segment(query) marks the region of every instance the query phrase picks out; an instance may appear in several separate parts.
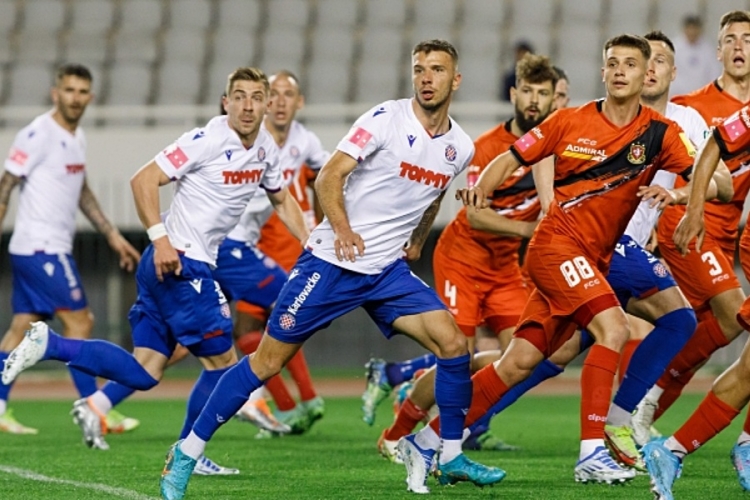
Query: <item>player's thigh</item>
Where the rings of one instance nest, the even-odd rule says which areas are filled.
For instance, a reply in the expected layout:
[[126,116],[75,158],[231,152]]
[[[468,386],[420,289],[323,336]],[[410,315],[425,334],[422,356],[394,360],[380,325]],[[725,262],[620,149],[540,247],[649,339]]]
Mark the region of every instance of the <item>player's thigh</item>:
[[452,358],[468,353],[466,338],[458,328],[451,314],[443,308],[416,314],[399,316],[391,323],[394,329],[407,335],[441,358]]
[[142,347],[135,347],[133,353],[134,356],[141,366],[156,380],[161,380],[164,371],[170,358],[163,353],[150,348]]
[[571,362],[581,353],[581,343],[580,332],[578,330],[549,357],[549,361],[562,368],[566,367]]
[[522,314],[517,327],[513,335],[513,340],[520,338],[531,344],[546,357],[550,356],[569,340],[576,330],[576,325],[566,316],[556,316],[552,314],[548,300],[543,296],[539,290],[535,289],[531,294]]
[[0,351],[9,352],[19,345],[23,339],[26,331],[29,329],[32,322],[41,321],[44,317],[34,314],[23,313],[13,314],[10,325],[0,342]]
[[[257,349],[249,358],[249,363],[254,374],[261,380],[265,380],[277,374],[296,353],[302,347],[302,343],[293,343],[281,341],[269,335],[264,335]],[[246,362],[244,359],[239,362]]]
[[94,322],[94,318],[92,313],[88,307],[76,311],[65,310],[58,310],[56,314],[63,324],[63,335],[70,338],[85,339],[90,337]]
[[647,321],[636,316],[628,315],[628,319],[630,324],[630,340],[643,340],[654,328],[653,324]]
[[202,356],[198,358],[205,369],[211,371],[226,368],[237,363],[238,359],[235,350],[230,344],[230,348],[221,353]]
[[627,305],[626,311],[630,314],[651,322],[655,321],[659,318],[674,311],[681,309],[691,308],[690,304],[678,286],[672,286],[640,299],[632,298]]
[[587,331],[595,338],[597,343],[615,351],[620,352],[625,343],[629,337],[629,323],[626,315],[620,306],[614,306],[599,312],[593,317],[586,327]]
[[721,293],[711,299],[709,303],[712,311],[718,322],[722,330],[729,340],[733,340],[741,333],[743,328],[741,324],[738,320],[743,313],[742,318],[750,317],[744,313],[746,300],[745,294],[741,288],[732,288]]

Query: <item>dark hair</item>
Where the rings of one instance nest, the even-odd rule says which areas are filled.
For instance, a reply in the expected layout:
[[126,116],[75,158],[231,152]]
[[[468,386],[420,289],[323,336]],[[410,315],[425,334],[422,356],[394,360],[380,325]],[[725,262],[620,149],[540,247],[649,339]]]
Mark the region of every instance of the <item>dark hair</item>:
[[548,57],[540,55],[536,55],[528,53],[523,56],[516,64],[516,86],[522,80],[528,83],[535,84],[540,84],[551,81],[553,90],[560,76],[555,70]]
[[224,98],[228,97],[226,93],[222,93],[222,95],[220,99],[219,109],[220,111],[220,115],[227,115],[227,113],[225,109],[224,108]]
[[70,63],[66,63],[58,67],[55,74],[55,82],[59,84],[62,79],[67,76],[73,76],[92,82],[93,78],[92,74],[86,66],[80,64]]
[[244,81],[250,81],[262,83],[265,89],[266,94],[270,94],[270,87],[268,79],[263,71],[257,68],[251,67],[240,67],[233,71],[228,77],[226,91],[227,96],[231,93],[234,83],[241,80]]
[[651,52],[650,46],[647,40],[640,36],[628,34],[622,34],[613,37],[606,41],[604,47],[604,52],[613,47],[620,46],[634,48],[639,50],[647,62],[650,58]]
[[644,35],[644,38],[649,41],[660,41],[666,44],[674,54],[675,49],[674,45],[670,38],[661,31],[657,30],[653,30]]
[[737,10],[728,12],[723,15],[720,20],[720,31],[728,25],[735,23],[750,23],[750,15],[747,11],[741,10]]
[[437,39],[433,39],[431,40],[423,41],[414,46],[412,51],[412,55],[415,55],[421,52],[428,54],[434,51],[439,51],[444,52],[450,55],[455,65],[458,63],[458,53],[454,46],[448,41]]
[[687,14],[683,19],[683,27],[692,26],[702,27],[703,23],[702,19],[699,15],[695,14]]
[[530,52],[528,53],[533,53],[535,52],[533,47],[531,43],[525,40],[520,40],[515,43],[514,48],[516,52],[521,51]]
[[553,66],[554,71],[556,72],[558,76],[558,80],[564,80],[568,82],[569,82],[569,79],[565,71],[561,68],[557,66]]

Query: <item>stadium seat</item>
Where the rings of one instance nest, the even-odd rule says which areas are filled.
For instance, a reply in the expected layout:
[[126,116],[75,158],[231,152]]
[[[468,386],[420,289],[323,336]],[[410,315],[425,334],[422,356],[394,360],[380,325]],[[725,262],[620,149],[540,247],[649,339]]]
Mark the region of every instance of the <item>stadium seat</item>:
[[207,29],[212,19],[212,12],[209,0],[180,0],[170,2],[170,8],[169,23],[172,30],[193,32]]
[[159,0],[131,0],[121,3],[121,16],[119,28],[114,39],[114,63],[153,63],[159,55],[159,48],[157,44],[157,31],[164,26],[164,10]]
[[400,0],[367,0],[366,17],[366,22],[368,27],[381,27],[389,30],[402,27],[406,21],[406,10],[407,2]]
[[164,61],[169,62],[179,61],[180,62],[192,62],[200,64],[204,62],[207,44],[204,32],[200,28],[193,31],[178,30],[173,27],[164,36]]
[[64,60],[74,62],[80,62],[84,64],[102,65],[110,55],[109,51],[110,47],[109,35],[114,23],[114,3],[106,0],[75,0],[72,4],[71,26],[66,31],[64,38]]
[[71,19],[71,29],[75,31],[100,32],[104,32],[112,28],[115,17],[115,5],[113,1],[109,0],[72,0],[71,5],[72,12]]
[[38,32],[34,30],[25,29],[15,37],[16,56],[19,62],[29,63],[50,64],[59,60],[61,55],[59,50],[61,45],[59,39],[59,33],[56,31],[44,31]]
[[121,12],[120,29],[127,32],[143,32],[151,30],[154,31],[164,25],[164,12],[161,0],[129,0],[125,2],[120,2]]
[[224,91],[228,74],[239,66],[253,65],[256,58],[255,51],[256,39],[255,34],[246,29],[240,28],[227,28],[217,31],[214,38],[212,63],[208,69],[208,90],[205,96],[205,103],[210,104],[216,101]]
[[111,67],[109,74],[109,86],[106,103],[112,105],[142,105],[147,104],[151,95],[152,81],[151,65],[143,62],[122,62]]
[[346,67],[350,61],[352,54],[355,42],[352,31],[343,28],[335,30],[325,30],[317,29],[314,35],[312,45],[312,63],[314,64],[320,61],[338,61],[341,65]]
[[36,0],[21,2],[23,9],[23,26],[24,30],[38,33],[56,31],[61,29],[66,23],[68,14],[67,7],[67,2],[62,2],[58,0]]
[[17,27],[18,17],[17,2],[0,2],[0,38],[5,40],[10,32]]
[[461,86],[455,97],[459,101],[493,101],[497,99],[500,79],[500,52],[501,42],[499,29],[484,29],[480,30],[468,29],[465,24],[457,44],[457,49],[459,53],[459,70],[462,75]]
[[113,60],[116,65],[125,62],[132,62],[153,63],[157,58],[159,54],[155,32],[149,31],[121,31],[114,37],[113,52]]
[[53,81],[53,69],[51,66],[37,63],[29,63],[21,62],[14,66],[11,74],[10,89],[6,104],[12,106],[36,106],[47,105],[51,102],[50,97],[50,91]]
[[[726,13],[733,10],[742,9],[746,9],[750,6],[747,1],[743,3],[736,0],[712,0],[705,3],[706,9],[704,19],[704,34],[714,41],[718,32],[720,19]],[[683,14],[679,20],[682,22]]]
[[305,32],[297,27],[291,27],[287,26],[265,31],[262,56],[258,66],[269,73],[279,69],[286,68],[296,73],[300,72],[301,65],[306,45]]
[[199,63],[181,60],[168,60],[158,66],[158,88],[156,104],[163,105],[185,105],[198,104],[202,78],[202,67]]
[[315,104],[340,103],[347,102],[351,72],[349,67],[334,59],[318,61],[308,67],[307,84],[303,90],[308,103]]
[[[656,24],[651,28],[662,30],[668,37],[673,37],[681,32],[682,20],[687,13],[698,14],[702,12],[701,7],[703,3],[699,0],[660,0],[656,2]],[[746,5],[734,8],[746,8]],[[676,15],[674,13],[684,13]]]
[[428,40],[435,39],[443,39],[455,43],[455,31],[454,26],[444,25],[427,25],[423,24],[414,26],[408,33],[406,37],[410,54],[412,48],[418,43]]
[[480,34],[480,28],[494,29],[499,30],[505,21],[507,16],[507,6],[505,2],[498,1],[484,2],[464,2],[463,21],[463,33]]
[[439,32],[441,28],[451,28],[455,25],[457,15],[456,10],[457,2],[453,0],[414,0],[414,11],[413,22],[415,27],[435,27]]
[[359,3],[351,0],[319,0],[317,4],[317,20],[318,30],[322,27],[353,27],[357,21],[359,7]]
[[560,32],[558,57],[553,61],[567,73],[570,83],[570,97],[577,100],[589,100],[603,96],[603,89],[599,83],[601,79],[600,70],[602,66],[602,41],[598,29],[592,30],[579,25],[572,25]]
[[276,28],[295,28],[299,30],[303,30],[307,27],[310,17],[310,3],[306,0],[274,0],[267,3],[269,17],[268,15],[269,26]]
[[[536,52],[547,56],[553,53],[552,27],[555,10],[548,0],[512,0],[511,9],[512,18],[508,32],[509,50],[517,41],[524,40],[531,42]],[[512,60],[512,54],[506,54],[511,56],[509,60]]]
[[560,20],[561,24],[559,28],[564,30],[568,26],[578,27],[584,25],[589,29],[597,30],[601,24],[602,20],[603,6],[604,0],[577,0],[573,2],[561,2],[561,15]]
[[258,27],[262,17],[261,0],[220,0],[218,4],[219,14],[218,27],[218,31],[228,28],[237,27],[241,27],[247,30],[253,30]]
[[645,34],[651,29],[650,22],[650,9],[652,4],[651,0],[630,0],[627,2],[610,2],[608,20],[606,24],[605,39],[622,33]]
[[375,102],[379,100],[397,98],[402,70],[408,70],[408,63],[403,60],[402,53],[403,49],[402,36],[402,30],[395,28],[378,28],[369,22],[361,38],[361,52],[357,67],[357,89],[355,101],[366,102]]

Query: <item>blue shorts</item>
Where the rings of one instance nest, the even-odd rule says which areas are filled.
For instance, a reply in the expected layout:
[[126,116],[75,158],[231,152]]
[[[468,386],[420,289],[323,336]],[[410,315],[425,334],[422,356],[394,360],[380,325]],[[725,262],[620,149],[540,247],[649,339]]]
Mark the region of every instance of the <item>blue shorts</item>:
[[231,349],[233,344],[231,313],[228,303],[218,283],[213,279],[210,267],[207,263],[194,260],[181,255],[182,270],[180,275],[167,274],[162,282],[158,281],[155,271],[153,246],[149,245],[144,252],[136,272],[138,296],[129,313],[134,346],[152,349],[169,357],[178,342],[189,349],[195,356],[204,357],[221,354]]
[[677,286],[677,284],[668,270],[655,256],[636,243],[631,237],[623,235],[617,245],[611,263],[607,280],[617,296],[624,310],[627,306],[628,302],[631,298],[642,299],[666,289]]
[[358,273],[338,267],[314,256],[305,250],[298,261],[281,291],[267,325],[267,333],[277,340],[287,343],[302,343],[319,330],[325,328],[335,319],[359,307],[363,307],[388,339],[397,332],[390,326],[398,317],[447,309],[433,289],[412,273],[405,261],[399,260],[391,264],[378,274],[371,275]]
[[87,308],[87,300],[81,282],[80,275],[75,262],[70,254],[47,254],[43,252],[37,252],[30,256],[10,254],[12,270],[12,309],[14,314],[24,313],[40,315],[45,318],[51,318],[57,310],[75,311]]
[[236,240],[225,239],[218,249],[217,267],[213,271],[213,277],[219,284],[229,300],[241,300],[268,309],[273,305],[287,278],[286,272],[272,259],[255,247]]

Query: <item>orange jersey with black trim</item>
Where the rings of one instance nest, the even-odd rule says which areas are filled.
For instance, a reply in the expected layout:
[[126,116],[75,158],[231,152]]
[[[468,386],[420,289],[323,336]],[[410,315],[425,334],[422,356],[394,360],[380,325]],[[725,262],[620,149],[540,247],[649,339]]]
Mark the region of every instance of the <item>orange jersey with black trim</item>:
[[[302,252],[302,247],[300,243],[289,231],[274,211],[261,230],[258,248],[278,263],[283,268],[289,272],[294,265]],[[290,194],[296,199],[306,218],[309,227],[313,227],[316,223],[314,213],[308,191],[308,186],[315,178],[316,172],[305,165],[296,174],[288,185]],[[294,175],[295,171],[284,171],[285,176]]]
[[[744,155],[731,158],[723,158],[732,175],[735,194],[729,203],[723,203],[716,200],[707,202],[705,206],[705,226],[707,234],[727,244],[733,244],[737,237],[745,199],[750,191],[750,162]],[[732,115],[746,104],[721,89],[715,81],[689,94],[672,98],[674,103],[695,108],[711,128],[721,124],[728,116]],[[686,206],[671,206],[664,210],[659,223],[662,237],[670,237],[686,210]],[[685,179],[678,179],[674,187],[680,187],[686,184]]]
[[[466,213],[466,208],[462,208],[441,234],[441,249],[449,257],[495,274],[503,275],[515,273],[519,263],[519,251],[522,237],[502,236],[471,228]],[[522,166],[491,194],[491,209],[504,216],[516,220],[533,221],[538,218],[540,207],[530,167]],[[511,131],[511,122],[507,121],[482,134],[475,142],[475,154],[467,175],[467,183],[469,187],[473,186],[481,173],[495,157],[507,151],[518,138]]]
[[649,184],[659,168],[681,175],[693,165],[695,151],[690,141],[678,125],[650,108],[641,106],[636,117],[627,125],[619,127],[611,123],[602,112],[603,101],[594,101],[580,107],[559,110],[514,143],[510,149],[522,165],[531,165],[554,153],[555,157],[554,201],[548,215],[541,220],[530,245],[548,243],[555,234],[564,234],[579,244],[583,254],[590,258],[601,269],[607,269],[613,250],[641,200],[637,196],[638,188]]

